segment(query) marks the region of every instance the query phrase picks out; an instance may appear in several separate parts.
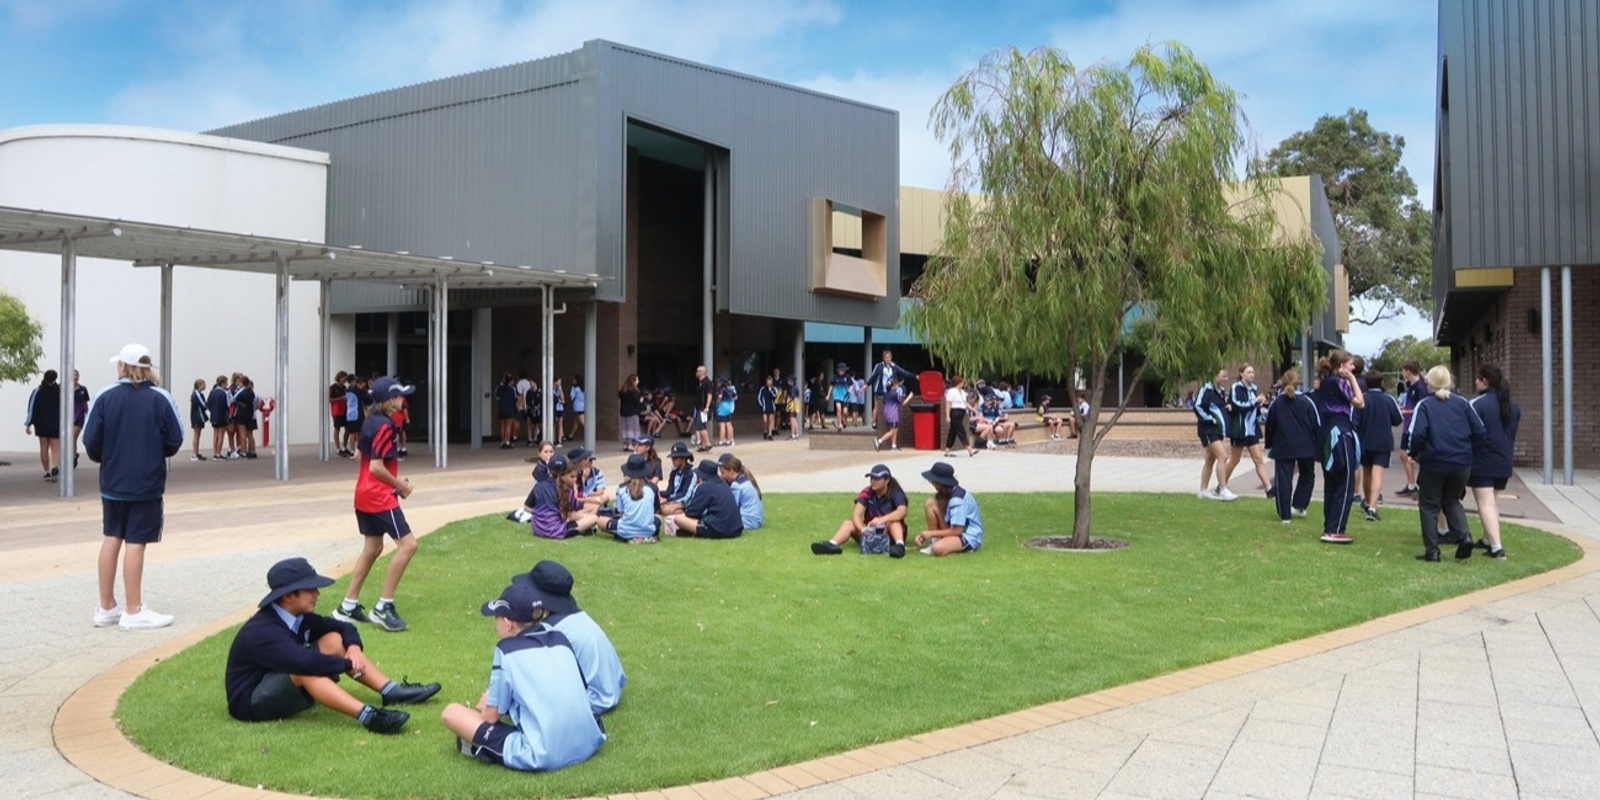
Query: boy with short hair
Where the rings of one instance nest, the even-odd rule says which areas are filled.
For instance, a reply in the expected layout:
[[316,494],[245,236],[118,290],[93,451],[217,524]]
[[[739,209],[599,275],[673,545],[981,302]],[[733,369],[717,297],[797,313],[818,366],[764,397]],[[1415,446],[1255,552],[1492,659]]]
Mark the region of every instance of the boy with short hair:
[[481,614],[494,617],[499,641],[494,650],[489,682],[476,710],[451,702],[441,713],[441,722],[457,736],[459,752],[486,762],[525,771],[550,771],[590,759],[607,738],[599,719],[592,711],[577,657],[567,636],[541,623],[549,614],[531,583],[514,583],[503,590],[498,599],[482,604]]
[[[398,584],[417,549],[417,543],[400,507],[400,501],[412,493],[412,485],[398,477],[399,464],[398,430],[389,415],[400,408],[406,396],[414,393],[415,387],[402,384],[390,376],[375,380],[370,390],[371,412],[364,423],[357,446],[360,464],[354,495],[354,504],[359,530],[364,539],[362,551],[357,558],[346,596],[332,616],[344,622],[374,622],[390,632],[406,631],[408,625],[395,609],[394,597]],[[372,566],[383,552],[385,535],[395,538],[397,547],[386,574],[382,593],[369,617],[359,602],[360,592]]]

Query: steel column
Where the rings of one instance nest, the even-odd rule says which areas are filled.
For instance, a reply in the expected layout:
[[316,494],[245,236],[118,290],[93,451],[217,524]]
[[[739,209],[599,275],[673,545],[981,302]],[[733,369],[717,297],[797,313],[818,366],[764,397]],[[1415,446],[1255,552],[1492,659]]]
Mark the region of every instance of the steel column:
[[1552,391],[1553,377],[1552,326],[1551,316],[1552,308],[1552,291],[1550,267],[1541,267],[1541,321],[1542,407],[1542,479],[1547,486],[1553,482],[1553,400]]
[[287,420],[294,403],[289,381],[290,333],[290,284],[289,263],[287,257],[277,256],[276,261],[276,344],[275,361],[276,403],[274,414],[279,417],[277,437],[273,452],[275,476],[279,481],[287,481],[289,477],[288,441],[289,427]]
[[598,313],[598,301],[590,300],[585,306],[584,329],[584,365],[583,370],[584,380],[590,384],[586,399],[586,417],[584,447],[593,451],[596,445],[595,430],[595,416],[592,412],[595,402],[597,359]]
[[1569,486],[1574,484],[1573,465],[1573,433],[1575,425],[1575,414],[1573,402],[1573,377],[1574,367],[1572,347],[1572,296],[1571,265],[1561,267],[1562,319],[1562,394],[1563,482]]
[[[63,434],[63,457],[69,451],[75,455],[77,451],[77,438],[73,428],[75,383],[72,390],[66,388],[75,369],[76,289],[76,253],[75,240],[70,237],[62,237],[61,287],[60,372],[63,389],[60,393],[58,412]],[[74,497],[75,475],[69,461],[64,460],[62,464],[68,464],[59,477],[58,491],[61,497]]]
[[[319,319],[319,368],[322,379],[332,380],[330,344],[331,334],[330,308],[331,300],[331,280],[325,278],[319,281],[320,296],[318,313]],[[330,440],[333,434],[331,412],[325,408],[324,413],[320,414],[319,433],[319,460],[326,463],[330,458]]]

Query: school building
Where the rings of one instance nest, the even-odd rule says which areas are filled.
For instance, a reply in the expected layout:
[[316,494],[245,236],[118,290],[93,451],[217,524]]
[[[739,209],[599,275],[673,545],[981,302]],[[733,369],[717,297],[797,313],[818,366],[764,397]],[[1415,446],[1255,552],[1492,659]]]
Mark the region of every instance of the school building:
[[1501,367],[1524,414],[1516,445],[1517,463],[1540,467],[1545,480],[1571,483],[1571,469],[1600,467],[1600,370],[1593,344],[1600,336],[1600,67],[1600,3],[1595,0],[1477,0],[1471,3],[1440,2],[1434,201],[1434,316],[1436,341],[1451,348],[1457,382],[1468,395],[1480,364]]
[[[939,237],[940,192],[899,186],[897,112],[605,41],[592,41],[569,53],[348,99],[197,134],[106,126],[43,126],[0,132],[0,282],[46,324],[44,369],[69,352],[92,390],[115,374],[103,360],[129,340],[160,350],[160,370],[182,402],[192,380],[241,370],[279,404],[273,425],[294,444],[325,440],[325,389],[333,371],[391,372],[420,385],[413,409],[414,436],[477,445],[495,430],[490,392],[503,372],[526,370],[543,386],[580,376],[589,400],[589,431],[603,441],[616,435],[616,390],[626,376],[686,392],[698,363],[750,386],[775,367],[803,377],[842,357],[864,371],[882,346],[914,345],[895,329],[904,297]],[[1286,183],[1297,225],[1321,235],[1327,205],[1315,186]],[[30,386],[0,385],[0,408],[20,419]],[[19,426],[0,428],[0,450],[33,450]],[[1310,323],[1317,343],[1337,341],[1337,312]],[[1339,296],[1338,266],[1328,261],[1330,297]],[[67,287],[68,249],[81,263]]]

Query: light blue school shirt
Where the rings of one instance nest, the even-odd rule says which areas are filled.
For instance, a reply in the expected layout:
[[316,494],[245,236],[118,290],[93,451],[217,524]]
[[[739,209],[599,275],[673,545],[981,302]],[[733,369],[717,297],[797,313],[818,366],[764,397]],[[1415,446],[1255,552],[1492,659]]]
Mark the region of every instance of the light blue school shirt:
[[742,524],[744,530],[760,529],[764,521],[764,509],[762,500],[757,491],[747,478],[741,475],[731,485],[733,495],[739,505]]
[[953,489],[952,496],[946,508],[945,521],[951,527],[961,527],[963,531],[961,536],[962,542],[974,551],[981,546],[983,537],[983,528],[979,509],[976,499],[963,488],[958,486]]
[[575,651],[566,635],[540,624],[519,635],[500,640],[496,647],[485,701],[500,712],[503,721],[519,729],[505,739],[502,760],[506,767],[521,770],[553,770],[586,760],[593,755],[607,738],[591,709]]
[[554,629],[567,637],[576,655],[580,670],[587,683],[587,693],[590,709],[595,716],[613,709],[620,701],[626,678],[618,653],[598,623],[584,611],[561,615],[552,624]]

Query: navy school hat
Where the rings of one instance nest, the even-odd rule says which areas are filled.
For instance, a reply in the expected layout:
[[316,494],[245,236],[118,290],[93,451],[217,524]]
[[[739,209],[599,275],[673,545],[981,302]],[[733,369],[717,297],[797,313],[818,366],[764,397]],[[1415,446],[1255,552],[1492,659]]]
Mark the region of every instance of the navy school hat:
[[414,394],[416,386],[403,384],[394,378],[386,376],[377,379],[369,390],[370,399],[374,402],[380,402],[400,396]]
[[959,485],[952,466],[945,462],[936,462],[930,469],[921,473],[922,477],[935,484],[951,487]]
[[655,438],[649,435],[642,435],[633,439],[634,445],[655,445]]
[[875,464],[866,475],[866,477],[873,478],[891,478],[892,474],[889,468],[883,464]]
[[669,458],[682,458],[692,462],[696,459],[685,443],[681,442],[675,442],[669,454]]
[[559,563],[551,560],[541,560],[527,573],[513,576],[512,581],[514,585],[526,586],[532,590],[534,598],[553,614],[569,614],[578,612],[580,608],[571,591],[575,580],[569,570]]
[[649,459],[642,454],[635,453],[628,456],[621,468],[622,473],[626,478],[649,479],[652,474]]
[[718,476],[719,464],[715,461],[707,459],[700,461],[696,468],[696,472],[704,478],[712,478]]
[[569,466],[568,459],[560,454],[554,454],[546,463],[547,471],[552,475],[566,472]]
[[569,463],[587,459],[593,459],[594,452],[585,448],[580,446],[572,449],[567,453],[566,458]]
[[263,608],[290,593],[306,589],[326,587],[335,583],[333,579],[318,574],[305,558],[297,557],[279,561],[268,570],[267,577],[270,591],[257,605]]

